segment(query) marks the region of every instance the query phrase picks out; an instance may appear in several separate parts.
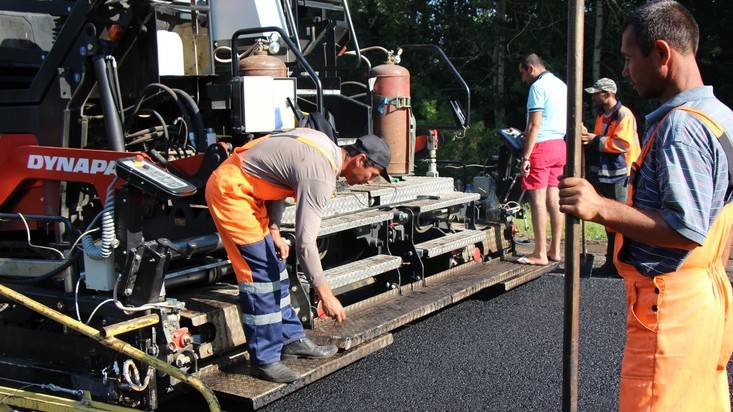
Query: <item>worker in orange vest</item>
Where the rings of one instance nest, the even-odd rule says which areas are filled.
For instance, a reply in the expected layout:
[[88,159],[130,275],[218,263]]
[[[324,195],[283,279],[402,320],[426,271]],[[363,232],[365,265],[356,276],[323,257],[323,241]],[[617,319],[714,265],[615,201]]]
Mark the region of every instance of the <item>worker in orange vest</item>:
[[390,148],[382,138],[369,134],[358,138],[352,146],[339,147],[326,134],[308,128],[299,128],[259,138],[239,148],[213,172],[207,183],[205,195],[211,216],[217,228],[238,282],[243,325],[254,373],[258,378],[281,383],[293,382],[301,375],[281,362],[281,358],[327,358],[336,354],[337,348],[332,345],[317,345],[305,336],[302,324],[290,303],[289,278],[285,263],[290,247],[279,234],[284,207],[283,199],[296,196],[295,245],[297,260],[314,289],[326,314],[341,323],[346,317],[345,310],[333,293],[323,271],[316,242],[324,209],[335,193],[338,176],[343,176],[349,185],[364,184],[380,176],[390,180],[386,171],[391,158]]
[[730,411],[730,399],[726,367],[733,347],[733,296],[723,264],[728,258],[733,220],[729,166],[733,152],[733,112],[714,96],[712,87],[704,86],[695,57],[700,31],[693,16],[675,0],[648,2],[634,11],[624,24],[621,49],[625,62],[623,73],[642,97],[657,99],[662,105],[647,116],[643,149],[630,174],[628,204],[623,204],[598,195],[590,183],[581,178],[565,178],[560,185],[560,207],[563,212],[610,227],[617,232],[614,263],[624,280],[627,300],[627,339],[621,371],[619,407],[621,411]]
[[[617,87],[615,82],[608,78],[600,78],[590,87],[586,88],[585,92],[591,94],[594,107],[598,112],[592,133],[584,129],[581,137],[585,148],[584,153],[589,170],[587,175],[599,193],[605,197],[624,203],[627,199],[627,182],[631,169],[632,162],[639,156],[640,148],[636,120],[633,113],[617,99]],[[605,273],[616,273],[613,263],[613,255],[615,234],[611,229],[606,228],[607,240],[606,262],[599,270]]]

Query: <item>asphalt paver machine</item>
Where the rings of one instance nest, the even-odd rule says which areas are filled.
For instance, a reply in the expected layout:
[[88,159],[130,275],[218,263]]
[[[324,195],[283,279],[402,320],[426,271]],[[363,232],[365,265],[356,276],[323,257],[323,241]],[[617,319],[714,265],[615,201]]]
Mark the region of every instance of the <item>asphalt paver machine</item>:
[[[21,0],[1,2],[0,20],[0,288],[0,403],[27,408],[41,396],[65,398],[69,405],[153,409],[190,387],[245,400],[257,408],[393,342],[390,331],[495,284],[508,289],[540,275],[549,268],[524,267],[497,259],[512,247],[512,234],[505,222],[488,220],[480,211],[482,194],[455,191],[453,179],[438,176],[436,165],[437,133],[469,127],[470,91],[443,51],[432,45],[405,45],[394,50],[360,46],[346,0],[175,0]],[[208,176],[237,146],[267,134],[299,125],[317,128],[345,146],[364,133],[375,133],[387,140],[393,150],[392,181],[353,187],[340,186],[325,212],[318,244],[329,283],[346,307],[349,320],[339,325],[319,317],[318,302],[294,255],[287,261],[292,288],[292,303],[313,340],[338,344],[339,355],[326,361],[296,361],[290,365],[304,376],[292,385],[278,385],[250,377],[235,280],[202,195]],[[432,53],[457,87],[444,95],[456,122],[441,128],[421,124],[412,111],[409,68],[398,64],[409,53]],[[415,149],[421,135],[426,148],[427,176],[415,174]],[[284,211],[284,233],[294,241],[294,205]]]

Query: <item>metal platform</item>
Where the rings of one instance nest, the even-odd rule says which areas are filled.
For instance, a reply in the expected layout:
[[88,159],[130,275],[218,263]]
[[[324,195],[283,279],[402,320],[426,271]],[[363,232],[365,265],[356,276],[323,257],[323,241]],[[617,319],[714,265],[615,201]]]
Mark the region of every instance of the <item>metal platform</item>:
[[279,384],[258,379],[253,377],[249,362],[243,361],[222,370],[218,370],[201,376],[203,382],[219,395],[233,397],[240,401],[247,401],[252,409],[256,409],[266,405],[338,370],[368,355],[389,345],[393,342],[393,336],[389,334],[385,334],[361,345],[340,353],[332,358],[323,360],[307,359],[285,360],[284,363],[302,376],[291,384]]
[[436,195],[455,191],[454,190],[453,178],[443,177],[436,178],[420,176],[403,176],[401,181],[389,184],[358,185],[350,187],[350,191],[355,192],[364,192],[368,194],[373,204],[384,205],[390,205],[416,199],[420,196],[427,195]]
[[325,278],[327,278],[332,289],[337,289],[350,284],[399,268],[402,264],[402,260],[399,256],[377,255],[368,258],[356,261],[324,271]]
[[[367,226],[389,220],[393,218],[393,212],[389,210],[368,210],[324,219],[323,218],[318,235],[319,237],[359,227]],[[283,226],[281,231],[293,233],[295,229],[291,223],[286,226]]]
[[530,275],[537,277],[554,269],[558,265],[537,266],[523,265],[504,261],[497,260],[486,263],[477,263],[464,265],[426,278],[426,287],[420,287],[421,282],[402,287],[402,291],[394,290],[347,307],[347,320],[340,325],[328,319],[320,321],[314,331],[323,340],[327,340],[343,349],[352,348],[463,299],[488,287],[504,283],[512,279],[529,279],[521,277]]
[[422,198],[403,204],[399,205],[399,207],[406,207],[413,210],[417,213],[424,213],[464,204],[479,200],[481,196],[477,193],[449,192],[438,195]]
[[428,241],[420,243],[415,245],[418,255],[422,257],[433,257],[474,244],[484,242],[486,238],[486,232],[478,230],[464,230],[459,232],[453,233]]

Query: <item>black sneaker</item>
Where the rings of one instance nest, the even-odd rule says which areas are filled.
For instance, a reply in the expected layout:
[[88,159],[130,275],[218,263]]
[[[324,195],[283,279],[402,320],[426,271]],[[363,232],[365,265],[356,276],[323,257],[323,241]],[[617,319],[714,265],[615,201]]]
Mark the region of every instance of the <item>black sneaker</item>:
[[278,360],[277,362],[264,365],[255,365],[253,368],[255,376],[262,379],[278,383],[290,383],[298,379],[301,376]]
[[282,358],[328,358],[333,356],[337,353],[338,349],[335,345],[322,345],[324,346],[317,345],[308,338],[302,338],[284,346],[282,350]]

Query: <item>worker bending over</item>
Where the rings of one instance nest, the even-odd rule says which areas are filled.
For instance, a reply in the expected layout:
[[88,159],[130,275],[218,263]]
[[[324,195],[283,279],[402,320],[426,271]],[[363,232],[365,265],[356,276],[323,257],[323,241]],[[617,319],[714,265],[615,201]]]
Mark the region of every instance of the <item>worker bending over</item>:
[[287,243],[281,238],[279,228],[284,207],[283,200],[288,197],[296,197],[295,226],[297,259],[321,300],[325,313],[341,323],[345,318],[344,309],[333,293],[323,272],[316,243],[324,207],[334,195],[337,177],[344,176],[349,184],[364,184],[381,175],[389,180],[386,170],[391,158],[389,146],[379,137],[372,135],[361,136],[354,145],[340,148],[323,133],[310,129],[301,128],[253,140],[240,148],[214,171],[206,186],[206,201],[237,278],[245,333],[254,370],[259,377],[276,382],[292,382],[300,376],[281,362],[281,356],[323,358],[333,356],[337,351],[336,346],[318,346],[305,337],[302,325],[290,304],[288,276],[284,262],[290,252]]

